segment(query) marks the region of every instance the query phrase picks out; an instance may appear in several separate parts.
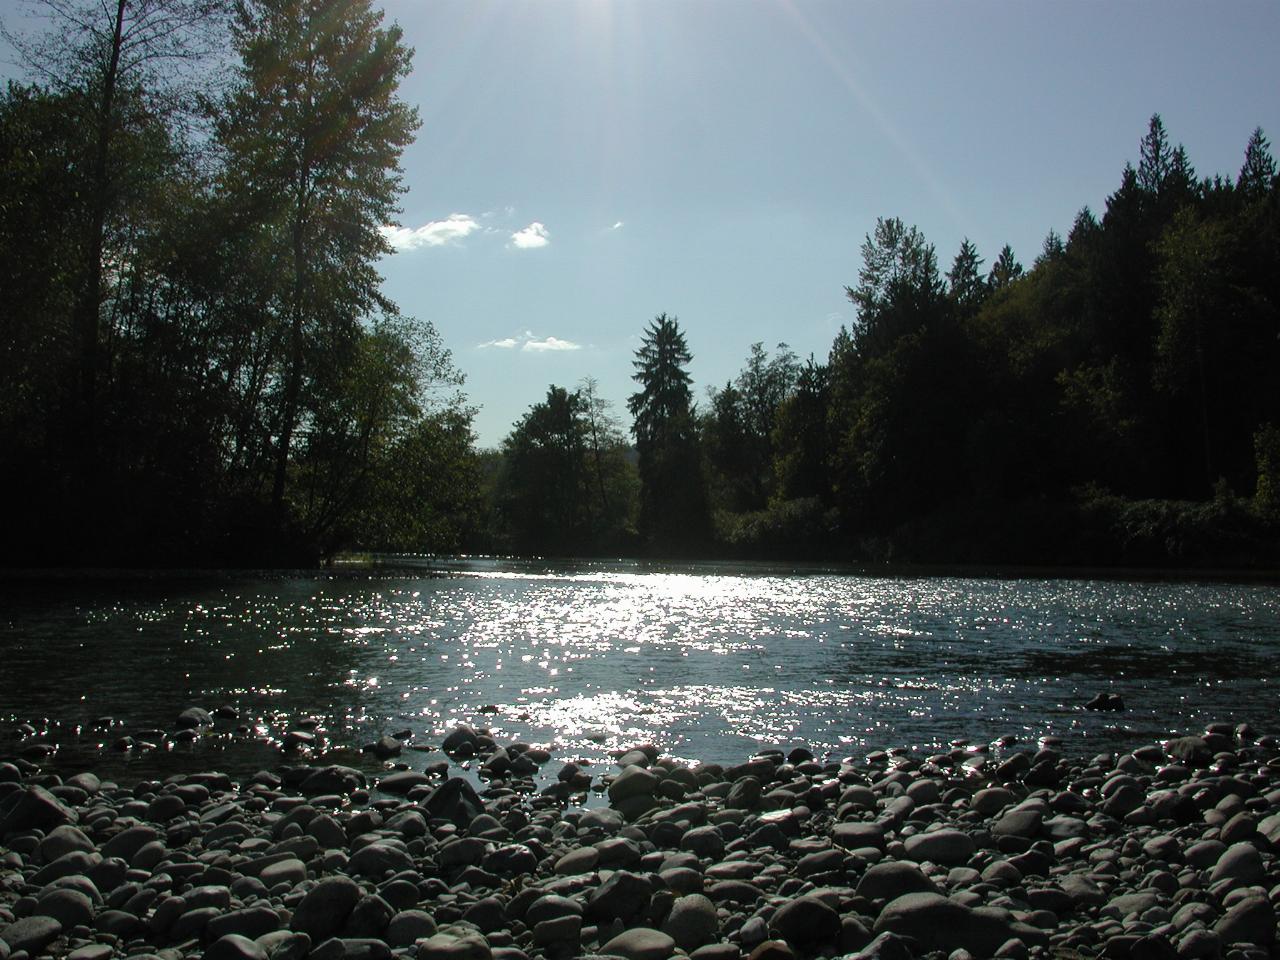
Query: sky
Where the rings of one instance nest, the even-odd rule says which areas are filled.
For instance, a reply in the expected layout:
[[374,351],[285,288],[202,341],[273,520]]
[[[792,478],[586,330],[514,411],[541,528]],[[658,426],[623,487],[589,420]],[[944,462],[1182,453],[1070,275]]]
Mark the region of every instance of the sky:
[[633,356],[647,323],[658,313],[676,314],[690,346],[696,397],[736,376],[756,341],[824,359],[839,327],[855,319],[843,288],[857,283],[860,244],[882,215],[920,227],[946,270],[964,237],[974,240],[988,268],[1005,242],[1029,267],[1051,227],[1064,236],[1082,205],[1101,213],[1155,111],[1202,175],[1237,173],[1250,132],[1259,125],[1280,143],[1280,2],[1255,0],[1225,3],[992,0],[384,0],[387,20],[398,22],[416,57],[400,96],[418,109],[423,126],[403,158],[405,192],[399,226],[387,231],[398,252],[382,262],[386,292],[406,314],[435,325],[464,375],[480,446],[495,447],[551,383],[568,387],[593,376],[626,426]]

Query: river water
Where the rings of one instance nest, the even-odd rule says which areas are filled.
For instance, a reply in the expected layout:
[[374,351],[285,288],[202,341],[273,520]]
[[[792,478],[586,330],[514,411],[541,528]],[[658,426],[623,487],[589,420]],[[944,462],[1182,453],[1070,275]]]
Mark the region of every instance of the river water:
[[[137,773],[183,764],[244,771],[272,764],[280,737],[308,716],[318,722],[322,746],[359,745],[385,732],[410,730],[418,743],[431,743],[460,720],[490,727],[495,736],[555,745],[560,756],[604,757],[608,750],[645,740],[686,759],[736,763],[761,747],[800,745],[839,757],[897,745],[930,750],[960,739],[980,744],[1009,734],[1026,743],[1053,734],[1094,752],[1196,729],[1211,720],[1249,721],[1261,730],[1280,733],[1280,589],[1273,585],[937,576],[895,577],[760,566],[655,567],[624,563],[559,566],[473,561],[438,569],[358,570],[319,575],[203,575],[81,579],[24,577],[0,583],[0,717],[6,729],[0,753],[34,741],[56,744],[67,765],[133,764]],[[171,730],[182,707],[236,707],[249,734],[215,733],[147,759],[93,752],[127,731],[153,727]],[[1129,709],[1121,713],[1089,713],[1082,704],[1103,691],[1120,694]],[[24,720],[38,727],[39,736],[16,742],[10,731]],[[113,727],[91,729],[104,716]]]

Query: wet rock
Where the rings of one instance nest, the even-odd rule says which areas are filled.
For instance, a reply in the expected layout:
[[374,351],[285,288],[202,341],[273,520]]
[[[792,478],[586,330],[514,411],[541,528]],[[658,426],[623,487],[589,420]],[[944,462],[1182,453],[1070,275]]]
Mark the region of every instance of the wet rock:
[[1008,912],[985,907],[969,908],[937,894],[925,893],[910,893],[896,899],[885,906],[875,923],[874,933],[891,932],[911,936],[926,950],[967,950],[978,956],[992,956],[1008,941],[1016,938],[1032,944],[1045,944],[1048,938],[1040,931],[1018,922]]
[[611,804],[617,806],[624,801],[637,797],[651,797],[658,786],[659,780],[657,776],[645,768],[636,765],[632,765],[623,769],[610,785],[607,792]]
[[1210,875],[1210,882],[1215,883],[1227,879],[1244,884],[1256,882],[1264,877],[1265,871],[1261,856],[1256,847],[1249,843],[1240,842],[1228,847],[1220,856]]
[[198,707],[190,707],[183,710],[176,719],[175,724],[179,729],[191,729],[212,726],[214,722],[213,716],[205,709]]
[[50,831],[65,824],[74,824],[78,822],[78,815],[41,786],[31,785],[7,796],[0,803],[0,837],[35,829]]
[[428,818],[437,818],[449,820],[459,827],[464,827],[485,810],[483,803],[471,785],[459,776],[448,779],[431,793],[421,805],[424,812]]
[[40,895],[36,907],[37,914],[56,919],[65,930],[78,926],[91,924],[95,910],[89,896],[79,890],[63,888],[50,890]]

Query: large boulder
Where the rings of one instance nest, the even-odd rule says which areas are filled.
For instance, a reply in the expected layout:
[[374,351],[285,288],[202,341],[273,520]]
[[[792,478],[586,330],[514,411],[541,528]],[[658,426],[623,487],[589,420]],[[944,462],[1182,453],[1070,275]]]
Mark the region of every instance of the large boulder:
[[964,949],[977,956],[992,956],[1010,939],[1019,938],[1028,946],[1047,945],[1048,939],[1044,932],[1018,921],[1007,911],[989,907],[969,908],[935,893],[911,893],[897,898],[885,906],[875,923],[874,933],[891,932],[913,937],[926,952],[936,950],[949,953],[958,949]]

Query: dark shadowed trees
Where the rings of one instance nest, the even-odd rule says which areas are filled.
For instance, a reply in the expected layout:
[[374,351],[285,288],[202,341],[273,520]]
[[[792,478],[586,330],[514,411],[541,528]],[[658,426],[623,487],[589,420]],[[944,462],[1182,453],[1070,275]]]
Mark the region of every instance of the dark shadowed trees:
[[379,314],[394,314],[395,308],[380,292],[376,261],[391,250],[379,229],[394,220],[401,188],[399,158],[418,126],[417,112],[397,98],[398,83],[410,70],[411,51],[402,44],[398,26],[386,27],[368,0],[244,0],[238,6],[234,37],[242,59],[241,73],[218,133],[228,158],[224,188],[261,227],[261,255],[275,266],[277,280],[263,322],[276,328],[276,367],[272,375],[274,458],[270,499],[281,516],[299,428],[330,415],[323,405],[325,396],[355,358],[361,321]]
[[708,506],[691,391],[691,379],[685,367],[693,359],[675,316],[659,315],[648,325],[635,357],[633,378],[641,388],[627,400],[633,419],[632,432],[636,442],[641,485],[640,534],[658,551],[686,552],[705,542],[709,523]]

